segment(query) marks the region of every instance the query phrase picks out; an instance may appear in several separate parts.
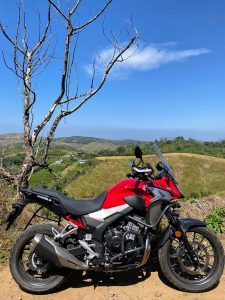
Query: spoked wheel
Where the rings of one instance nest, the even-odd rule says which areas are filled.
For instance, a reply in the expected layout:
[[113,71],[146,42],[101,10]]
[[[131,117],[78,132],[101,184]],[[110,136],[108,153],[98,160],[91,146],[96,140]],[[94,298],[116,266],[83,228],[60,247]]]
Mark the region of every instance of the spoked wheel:
[[208,290],[214,287],[218,282],[222,274],[224,266],[224,250],[217,236],[210,230],[204,227],[196,227],[187,232],[187,237],[194,251],[197,260],[193,262],[181,239],[168,240],[159,251],[159,260],[162,271],[171,284],[172,284],[180,290],[192,292],[200,292]]
[[37,233],[41,233],[49,236],[53,236],[52,231],[53,225],[44,224],[38,225],[40,224],[32,226],[23,232],[14,243],[10,253],[10,270],[13,277],[20,287],[27,292],[34,293],[38,294],[51,292],[60,287],[70,273],[70,270],[59,269],[53,265],[45,259],[39,256],[34,252],[32,252],[32,240]]

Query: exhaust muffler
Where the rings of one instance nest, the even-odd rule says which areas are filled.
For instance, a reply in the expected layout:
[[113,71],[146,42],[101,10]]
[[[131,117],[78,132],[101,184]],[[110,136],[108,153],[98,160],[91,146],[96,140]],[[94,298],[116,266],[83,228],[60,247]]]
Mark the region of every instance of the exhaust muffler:
[[87,264],[81,261],[76,258],[65,249],[57,245],[53,239],[43,234],[36,234],[33,240],[32,241],[32,251],[36,253],[38,255],[46,259],[54,265],[55,265],[62,268],[63,267],[79,270],[86,270],[89,268]]

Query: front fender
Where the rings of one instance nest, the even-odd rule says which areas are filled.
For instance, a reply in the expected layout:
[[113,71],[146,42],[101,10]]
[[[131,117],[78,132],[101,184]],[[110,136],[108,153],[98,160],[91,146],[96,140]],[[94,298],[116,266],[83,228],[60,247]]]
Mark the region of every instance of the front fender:
[[189,218],[181,218],[180,220],[179,218],[180,225],[183,230],[185,233],[189,231],[189,229],[196,227],[206,227],[207,225],[206,223],[200,220]]
[[[189,230],[195,227],[205,227],[208,225],[204,222],[196,219],[188,218],[182,218],[178,220],[182,229],[184,233],[188,232]],[[170,239],[174,239],[174,233],[175,229],[170,225],[167,226],[167,227],[160,238],[159,242],[158,243],[158,248],[162,247],[166,242],[166,241]]]

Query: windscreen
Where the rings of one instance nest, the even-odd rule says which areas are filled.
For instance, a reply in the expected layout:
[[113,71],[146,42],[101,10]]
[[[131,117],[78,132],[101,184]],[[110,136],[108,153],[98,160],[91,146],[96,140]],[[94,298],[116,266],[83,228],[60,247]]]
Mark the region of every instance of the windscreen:
[[153,144],[152,148],[154,152],[159,158],[162,164],[162,167],[167,171],[169,175],[173,177],[174,181],[175,179],[175,178],[171,168],[169,164],[164,157],[159,148],[156,144]]

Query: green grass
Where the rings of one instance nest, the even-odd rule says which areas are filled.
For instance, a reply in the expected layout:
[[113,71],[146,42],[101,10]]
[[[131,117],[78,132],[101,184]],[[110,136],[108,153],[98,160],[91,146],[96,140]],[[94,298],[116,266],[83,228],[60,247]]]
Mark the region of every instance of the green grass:
[[43,170],[39,170],[33,174],[30,180],[29,185],[31,187],[37,186],[41,187],[42,186],[46,186],[46,184],[52,182],[54,179],[53,175],[47,170],[45,169],[41,169]]
[[[203,155],[175,153],[176,154],[169,154],[165,155],[171,165],[177,179],[185,196],[190,197],[193,193],[201,195],[214,194],[225,190],[225,182],[224,178],[225,172],[225,159],[217,158]],[[99,158],[99,164],[89,170],[89,172],[80,176],[66,185],[64,190],[72,197],[76,198],[87,197],[92,197],[111,187],[115,183],[127,177],[125,175],[131,171],[128,164],[131,157],[106,157],[104,158]],[[152,156],[145,157],[145,161],[149,161],[153,165],[156,163],[157,159]]]
[[95,159],[87,159],[85,164],[80,164],[76,162],[75,162],[73,158],[69,159],[64,158],[63,160],[63,164],[59,165],[54,164],[50,165],[50,166],[54,173],[50,173],[47,169],[38,170],[33,174],[29,183],[29,186],[32,187],[38,186],[39,187],[45,187],[53,189],[62,190],[64,190],[65,185],[66,185],[77,178],[79,176],[86,173],[89,169],[93,167],[96,163]]

